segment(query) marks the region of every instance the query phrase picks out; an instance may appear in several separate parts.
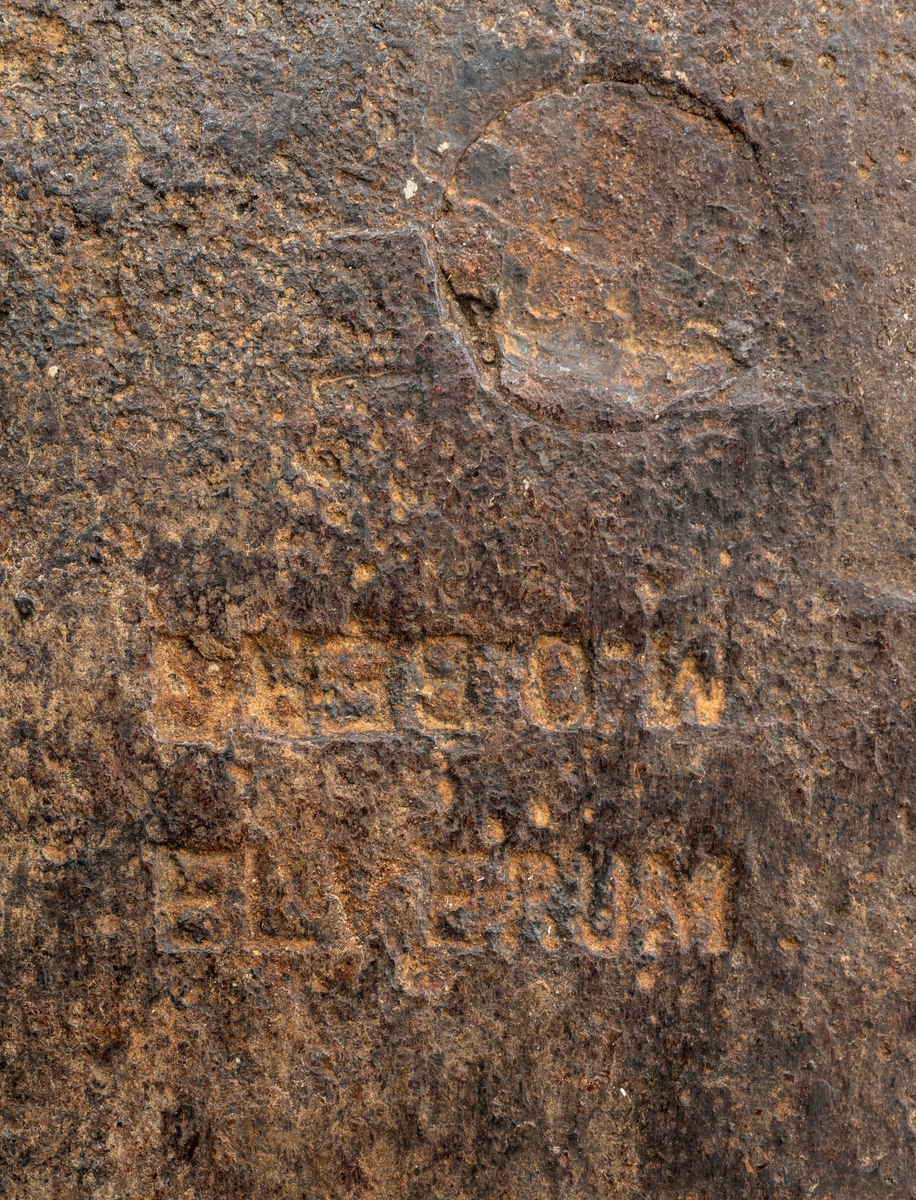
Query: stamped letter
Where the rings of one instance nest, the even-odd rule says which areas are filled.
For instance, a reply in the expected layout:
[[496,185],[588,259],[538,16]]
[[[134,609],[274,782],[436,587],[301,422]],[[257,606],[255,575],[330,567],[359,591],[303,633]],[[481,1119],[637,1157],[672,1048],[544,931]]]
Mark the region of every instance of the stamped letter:
[[724,683],[716,676],[706,677],[695,655],[686,655],[679,665],[666,636],[654,638],[650,663],[647,721],[649,727],[674,729],[683,723],[705,726],[714,726],[720,724],[725,713],[727,697]]
[[603,885],[597,882],[591,861],[586,855],[582,860],[580,870],[580,893],[581,917],[574,923],[573,932],[580,944],[593,953],[615,955],[624,948],[624,940],[629,932],[631,917],[631,887],[629,866],[622,857],[615,855],[611,860]]
[[730,873],[727,861],[718,858],[705,860],[689,878],[677,871],[669,860],[661,855],[649,855],[638,873],[638,896],[635,906],[637,916],[643,931],[643,945],[646,952],[655,955],[666,938],[673,938],[682,950],[696,943],[706,953],[722,953],[727,950],[728,900]]
[[156,915],[156,937],[158,948],[166,952],[223,951],[236,942],[240,932],[243,897],[242,863],[240,855],[226,852],[201,853],[188,850],[160,850],[156,851],[153,862]]
[[465,729],[469,723],[467,688],[468,684],[469,660],[467,641],[464,637],[427,637],[416,646],[410,660],[411,694],[414,717],[421,726],[430,730]]
[[537,942],[546,950],[556,950],[561,943],[555,918],[551,910],[562,881],[556,864],[548,855],[538,852],[528,852],[523,854],[513,854],[510,859],[510,870],[511,896],[517,916],[519,933],[523,941]]
[[391,664],[390,650],[382,642],[359,637],[312,638],[304,647],[305,672],[309,681],[306,686],[306,702],[309,709],[317,718],[320,732],[325,735],[352,733],[390,732],[394,727],[387,693],[387,677]]
[[555,636],[541,636],[535,643],[528,657],[523,689],[523,700],[529,719],[544,728],[553,730],[576,727],[584,723],[588,715],[590,705],[588,692],[586,659],[582,647]]
[[474,950],[485,949],[489,938],[503,939],[507,922],[507,892],[504,878],[500,880],[498,868],[485,855],[464,854],[452,857],[443,857],[433,861],[432,893],[430,907],[430,928],[428,941],[431,946],[448,946],[455,949]]
[[220,745],[239,698],[238,665],[230,650],[226,655],[211,653],[205,656],[187,638],[163,637],[157,640],[153,653],[153,716],[157,733],[166,740],[179,741],[192,740]]

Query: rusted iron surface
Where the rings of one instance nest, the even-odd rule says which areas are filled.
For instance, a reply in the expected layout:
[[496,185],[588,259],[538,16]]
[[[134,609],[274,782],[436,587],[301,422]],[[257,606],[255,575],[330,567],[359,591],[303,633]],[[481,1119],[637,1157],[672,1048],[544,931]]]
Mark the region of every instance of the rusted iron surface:
[[916,1195],[916,847],[911,820],[916,665],[913,491],[915,16],[906,6],[771,2],[652,5],[546,0],[526,4],[174,3],[8,3],[0,14],[0,537],[2,646],[0,1192],[16,1199],[503,1200],[866,1200]]

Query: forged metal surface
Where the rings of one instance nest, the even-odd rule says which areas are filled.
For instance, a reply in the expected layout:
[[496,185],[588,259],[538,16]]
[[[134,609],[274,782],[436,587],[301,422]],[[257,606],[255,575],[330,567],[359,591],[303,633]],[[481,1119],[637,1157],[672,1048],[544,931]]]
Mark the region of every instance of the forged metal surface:
[[916,837],[911,819],[916,701],[914,486],[916,15],[905,4],[537,1],[527,4],[76,0],[7,3],[0,14],[0,845],[0,1192],[18,1200],[395,1200],[803,1200],[916,1196]]

